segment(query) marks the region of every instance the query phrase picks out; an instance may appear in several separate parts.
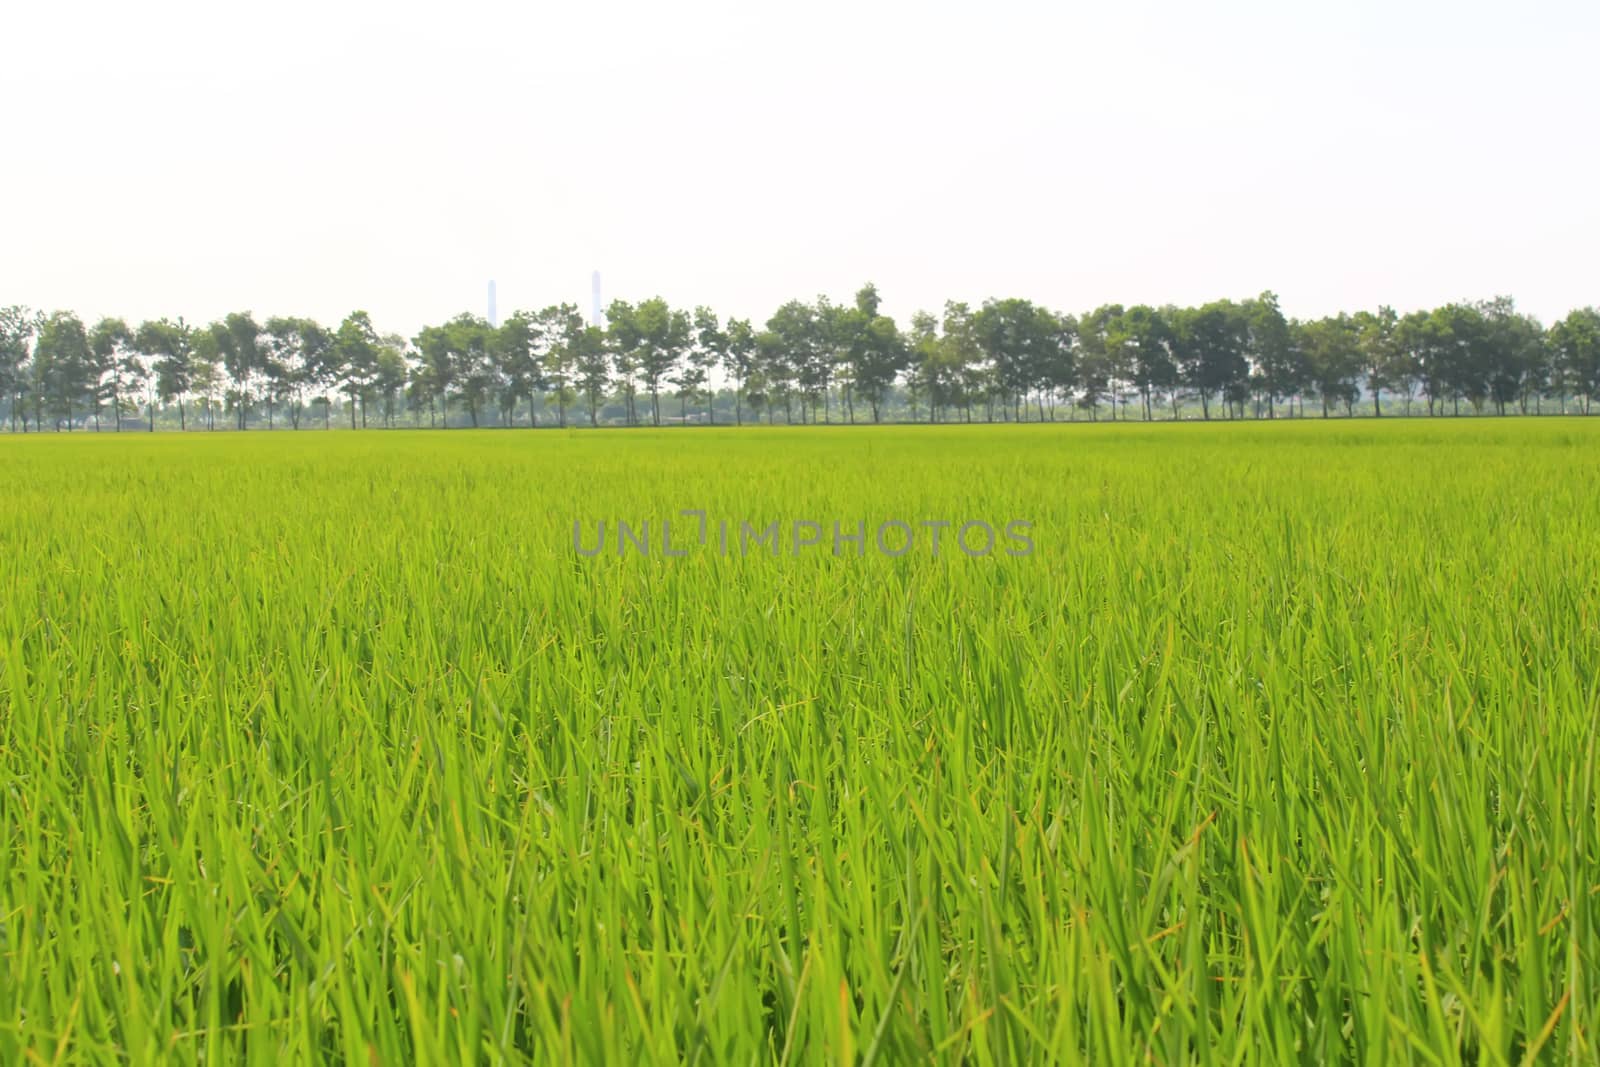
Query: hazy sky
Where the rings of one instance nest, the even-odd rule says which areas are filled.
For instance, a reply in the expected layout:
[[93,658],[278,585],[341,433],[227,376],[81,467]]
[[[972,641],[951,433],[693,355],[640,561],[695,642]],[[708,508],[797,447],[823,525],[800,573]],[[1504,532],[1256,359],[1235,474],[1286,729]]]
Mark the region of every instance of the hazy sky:
[[782,300],[825,292],[845,299],[870,278],[898,317],[954,299],[1018,294],[1073,312],[1105,302],[1192,302],[1275,289],[1295,316],[1392,303],[1402,309],[1507,292],[1545,320],[1600,298],[1600,3],[1171,3],[583,3],[364,3],[67,2],[8,5],[0,73],[0,304],[203,320],[237,309],[337,318],[365,307],[382,330],[405,331],[484,304],[487,279],[498,279],[501,312],[569,299],[588,309],[590,270],[601,269],[607,298],[654,296],[762,319]]

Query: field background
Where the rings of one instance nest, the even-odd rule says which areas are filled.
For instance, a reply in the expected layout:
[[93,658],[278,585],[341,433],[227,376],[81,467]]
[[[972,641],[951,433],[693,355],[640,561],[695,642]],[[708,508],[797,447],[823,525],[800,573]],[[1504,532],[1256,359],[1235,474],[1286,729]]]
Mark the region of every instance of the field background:
[[[417,1062],[993,1062],[1590,1061],[1600,1020],[1600,867],[1595,740],[1600,704],[1600,419],[1459,420],[1342,423],[5,437],[0,451],[0,1060]],[[572,550],[573,521],[669,519],[689,507],[732,521],[1032,520],[1033,556],[782,556],[580,559]]]

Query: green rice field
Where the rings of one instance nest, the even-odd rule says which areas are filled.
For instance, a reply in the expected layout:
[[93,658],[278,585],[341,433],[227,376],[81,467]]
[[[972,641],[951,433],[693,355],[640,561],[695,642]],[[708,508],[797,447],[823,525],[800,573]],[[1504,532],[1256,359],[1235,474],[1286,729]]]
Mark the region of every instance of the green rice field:
[[[1600,1054],[1600,420],[1465,418],[1235,424],[0,436],[0,1063],[1435,1064],[1593,1063]],[[997,531],[995,551],[973,556],[949,540],[968,522]],[[914,542],[897,556],[873,543],[883,522],[905,522]],[[647,531],[648,555],[614,540],[617,520]],[[739,550],[741,523],[777,536]],[[950,522],[938,555],[922,522]],[[662,521],[682,555],[659,552]]]

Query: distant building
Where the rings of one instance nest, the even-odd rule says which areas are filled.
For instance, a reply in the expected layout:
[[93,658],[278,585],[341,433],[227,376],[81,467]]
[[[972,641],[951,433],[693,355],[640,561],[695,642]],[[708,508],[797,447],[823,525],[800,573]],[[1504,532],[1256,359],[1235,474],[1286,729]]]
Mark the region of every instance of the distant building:
[[497,297],[496,282],[492,278],[488,283],[487,294],[487,317],[490,327],[498,327]]
[[592,275],[592,306],[591,325],[597,328],[603,328],[603,318],[601,292],[601,278],[599,270],[595,270]]

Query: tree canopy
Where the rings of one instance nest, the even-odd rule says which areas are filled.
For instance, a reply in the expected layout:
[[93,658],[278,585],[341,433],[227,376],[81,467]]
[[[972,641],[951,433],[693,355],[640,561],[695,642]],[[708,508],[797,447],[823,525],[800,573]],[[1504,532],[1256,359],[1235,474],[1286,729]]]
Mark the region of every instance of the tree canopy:
[[306,317],[232,313],[203,326],[165,317],[132,325],[111,317],[87,325],[73,313],[0,306],[0,394],[9,431],[170,425],[216,429],[218,412],[230,413],[233,428],[333,426],[333,407],[342,408],[349,426],[567,426],[572,408],[588,426],[763,421],[834,422],[1298,417],[1310,402],[1320,416],[1589,413],[1600,386],[1600,309],[1581,307],[1547,328],[1503,297],[1399,314],[1389,306],[1301,321],[1285,316],[1274,293],[1189,307],[1108,304],[1074,315],[1013,296],[916,313],[903,325],[884,313],[878,288],[868,282],[849,300],[788,300],[763,322],[721,317],[710,307],[679,308],[660,297],[610,303],[603,325],[587,323],[571,303],[515,312],[497,326],[468,312],[405,337],[381,333],[365,311],[356,310],[332,327]]

